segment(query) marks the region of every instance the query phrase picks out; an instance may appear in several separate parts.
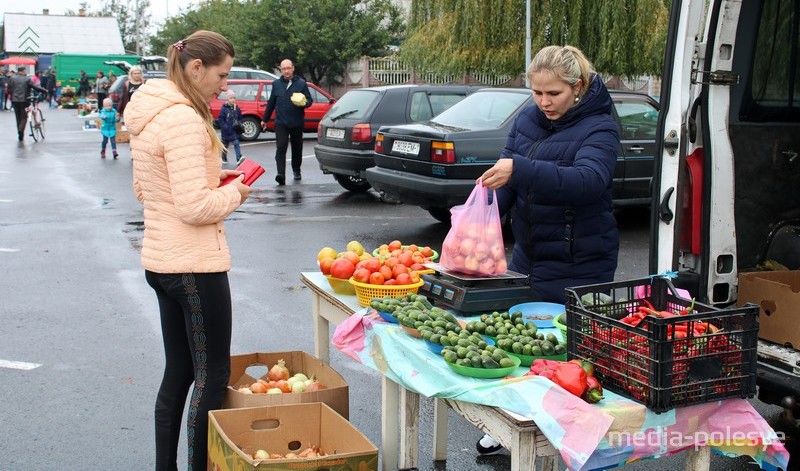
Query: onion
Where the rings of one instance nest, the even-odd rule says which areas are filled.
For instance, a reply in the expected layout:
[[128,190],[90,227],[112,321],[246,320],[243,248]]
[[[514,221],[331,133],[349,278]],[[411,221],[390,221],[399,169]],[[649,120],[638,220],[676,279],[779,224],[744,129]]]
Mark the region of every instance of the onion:
[[308,392],[313,392],[322,390],[326,389],[326,386],[316,380],[315,380],[308,384],[305,391]]
[[305,392],[306,388],[306,386],[305,382],[301,381],[297,381],[293,384],[292,388],[292,392],[295,393],[300,393]]
[[305,382],[306,381],[309,379],[305,374],[301,373],[297,373],[291,378],[296,378],[296,380]]
[[295,374],[295,376],[294,376],[290,378],[286,381],[290,388],[292,388],[294,385],[298,380],[298,379]]
[[267,451],[262,449],[258,449],[253,456],[253,459],[269,459],[270,455]]
[[285,361],[282,359],[280,359],[277,364],[273,365],[268,372],[268,376],[271,381],[285,380],[289,379],[290,375],[288,368],[285,365]]
[[272,388],[266,391],[267,394],[282,394],[283,392],[281,389],[277,388]]

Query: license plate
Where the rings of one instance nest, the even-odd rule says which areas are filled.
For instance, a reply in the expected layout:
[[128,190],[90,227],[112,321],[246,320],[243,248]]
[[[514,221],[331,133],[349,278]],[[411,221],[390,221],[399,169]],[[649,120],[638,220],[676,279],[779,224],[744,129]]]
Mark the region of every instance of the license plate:
[[420,147],[418,143],[397,140],[393,142],[392,148],[392,152],[413,155],[418,155]]
[[341,140],[343,140],[345,135],[345,130],[341,129],[328,128],[326,134],[327,138]]

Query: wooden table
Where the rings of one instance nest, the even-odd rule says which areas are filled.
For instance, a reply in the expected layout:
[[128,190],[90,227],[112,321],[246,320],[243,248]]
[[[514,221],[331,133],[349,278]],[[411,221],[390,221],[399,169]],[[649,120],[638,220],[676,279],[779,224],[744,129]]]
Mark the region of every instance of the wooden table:
[[[541,457],[542,468],[546,471],[558,471],[559,453],[541,432],[534,421],[500,408],[447,399],[436,399],[434,405],[433,460],[447,460],[447,408],[449,407],[469,422],[498,440],[511,453],[511,471],[536,470],[535,457]],[[420,396],[383,376],[382,382],[381,446],[382,470],[387,471],[416,468],[418,464],[419,410]],[[319,272],[301,272],[301,281],[310,288],[312,295],[312,314],[314,333],[315,356],[329,363],[330,341],[329,323],[338,325],[361,308],[355,295],[342,295],[334,293],[324,275]],[[702,447],[688,451],[685,467],[686,471],[697,471],[708,470],[710,466],[710,448]]]

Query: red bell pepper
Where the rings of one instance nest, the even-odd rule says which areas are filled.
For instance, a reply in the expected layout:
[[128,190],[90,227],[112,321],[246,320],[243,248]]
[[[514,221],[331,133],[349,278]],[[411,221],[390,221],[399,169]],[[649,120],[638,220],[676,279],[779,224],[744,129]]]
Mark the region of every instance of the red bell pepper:
[[591,403],[596,403],[603,399],[603,393],[602,388],[599,381],[593,376],[587,376],[587,388],[584,393],[582,397],[586,402]]
[[586,372],[581,365],[567,362],[568,363],[561,363],[555,371],[553,381],[560,386],[571,393],[576,396],[581,397],[586,390],[587,386],[587,376]]

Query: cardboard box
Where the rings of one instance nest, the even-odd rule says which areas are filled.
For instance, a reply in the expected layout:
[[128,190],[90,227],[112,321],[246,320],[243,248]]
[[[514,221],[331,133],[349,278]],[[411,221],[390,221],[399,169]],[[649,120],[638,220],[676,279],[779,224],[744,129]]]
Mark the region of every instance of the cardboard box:
[[117,122],[116,127],[117,131],[116,138],[115,137],[117,143],[129,143],[130,138],[129,133],[126,127]]
[[[208,469],[213,471],[288,470],[364,471],[378,470],[378,450],[367,438],[344,418],[323,403],[302,404],[210,411],[208,431]],[[282,455],[291,452],[298,453],[312,445],[320,448],[329,455],[321,458],[295,459],[252,460],[252,455],[259,449]]]
[[[305,352],[299,351],[290,352],[254,353],[231,356],[231,373],[228,390],[222,404],[223,408],[240,408],[316,402],[323,402],[346,419],[349,418],[349,386],[342,376],[328,365],[317,358]],[[244,394],[237,391],[240,386],[248,386],[261,378],[268,380],[266,373],[270,367],[276,364],[282,358],[291,374],[302,373],[318,380],[328,388],[314,392],[271,394]],[[258,377],[251,376],[247,371],[251,366],[263,366],[264,374]]]
[[739,273],[738,304],[742,305],[748,301],[760,305],[759,321],[760,327],[759,334],[760,338],[784,345],[790,344],[794,349],[800,349],[800,271],[777,271],[773,272],[761,272]]

